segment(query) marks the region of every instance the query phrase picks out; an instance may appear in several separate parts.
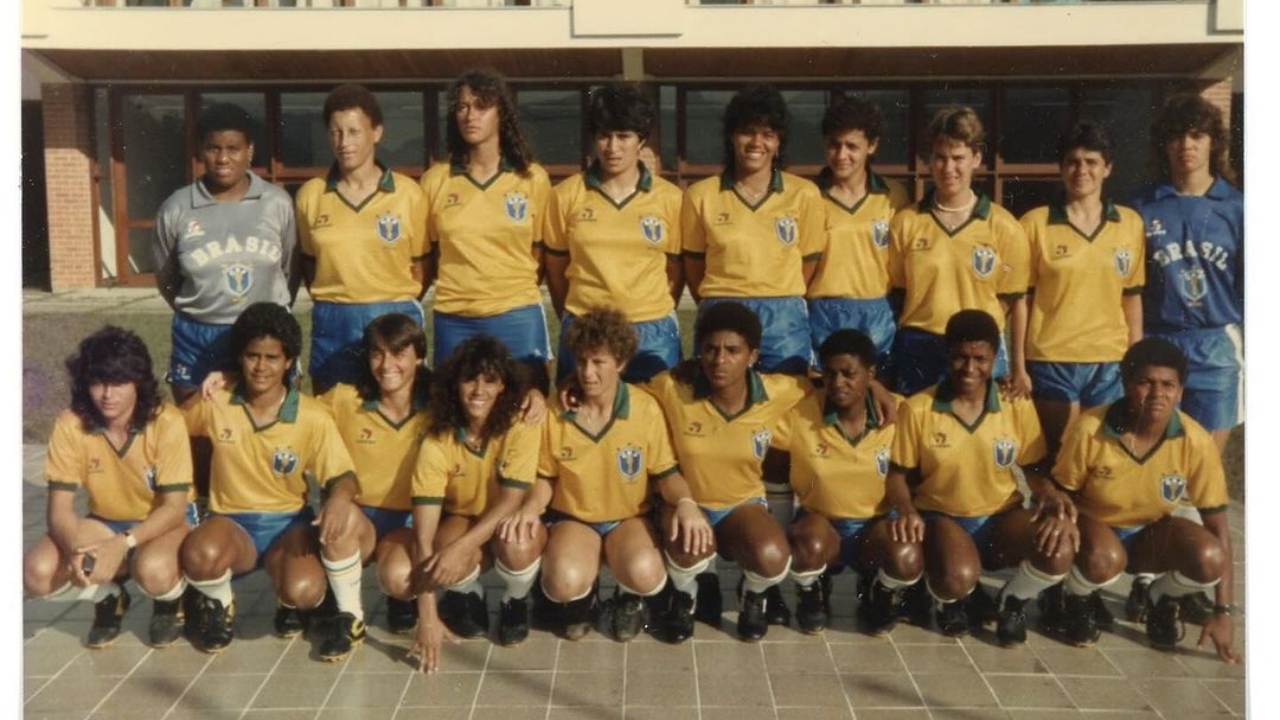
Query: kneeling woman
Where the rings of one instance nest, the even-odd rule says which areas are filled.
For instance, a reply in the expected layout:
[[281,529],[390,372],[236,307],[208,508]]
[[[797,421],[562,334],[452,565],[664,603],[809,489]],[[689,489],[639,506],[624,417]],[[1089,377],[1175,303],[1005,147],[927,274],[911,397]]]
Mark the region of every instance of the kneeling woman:
[[[92,648],[106,647],[116,639],[131,599],[122,584],[128,574],[155,603],[147,642],[156,648],[168,645],[181,636],[183,619],[180,601],[186,586],[177,565],[178,548],[187,533],[192,483],[192,464],[185,423],[179,410],[162,402],[147,348],[137,335],[110,325],[82,340],[76,353],[66,361],[72,387],[71,405],[58,416],[49,444],[44,473],[48,487],[48,531],[24,557],[24,587],[28,594],[52,601],[93,600],[96,614],[85,644]],[[89,494],[89,516],[77,517],[72,503],[81,487]]]
[[919,532],[911,533],[906,519],[890,515],[885,481],[895,428],[878,414],[868,388],[876,373],[877,346],[859,330],[843,329],[830,334],[818,348],[824,391],[812,394],[786,414],[774,430],[772,447],[790,459],[790,483],[800,505],[788,533],[793,558],[791,576],[797,585],[797,624],[803,632],[817,633],[825,628],[830,611],[830,581],[827,568],[844,565],[861,573],[863,593],[859,613],[868,632],[882,636],[896,624],[899,589],[918,581],[923,570]]
[[637,347],[637,339],[625,315],[616,309],[593,307],[568,327],[567,348],[573,353],[581,401],[576,407],[552,414],[548,420],[538,471],[539,479],[519,515],[507,521],[503,536],[527,534],[543,511],[548,528],[541,584],[547,598],[558,605],[567,638],[579,639],[588,631],[602,556],[619,584],[611,628],[618,640],[634,639],[644,625],[644,598],[658,595],[667,583],[658,535],[649,517],[655,487],[664,502],[663,515],[671,518],[665,538],[688,552],[706,553],[711,546],[711,529],[693,499],[676,462],[660,406],[648,395],[619,380]]
[[[231,577],[265,567],[282,608],[314,609],[324,600],[327,580],[339,610],[330,635],[322,640],[318,655],[327,662],[344,658],[365,636],[360,590],[362,556],[371,551],[372,537],[362,540],[356,531],[364,517],[352,500],[359,490],[352,464],[332,417],[317,401],[287,386],[284,380],[301,352],[302,330],[287,309],[272,303],[257,303],[247,307],[231,327],[230,343],[242,379],[230,388],[216,391],[211,400],[195,396],[182,407],[191,434],[213,439],[210,496],[211,516],[188,535],[180,550],[183,575],[201,594],[200,625],[192,641],[205,652],[220,652],[232,642],[235,610]],[[317,516],[307,503],[308,475],[319,480],[329,495]]]
[[[981,570],[1018,566],[1018,571],[1000,592],[997,636],[1002,645],[1026,641],[1024,603],[1066,576],[1078,545],[1074,505],[1045,479],[1038,466],[1046,457],[1046,445],[1032,402],[1024,397],[1011,402],[1003,399],[991,378],[1001,336],[995,320],[982,310],[962,310],[951,317],[946,326],[948,379],[909,398],[902,406],[891,452],[890,489],[909,482],[915,495],[911,503],[903,491],[889,496],[904,526],[917,538],[923,528],[927,587],[936,602],[935,612],[940,631],[949,636],[968,635],[970,622],[964,601],[978,584]],[[1025,509],[1014,473],[1021,468],[1036,501],[1034,510]]]

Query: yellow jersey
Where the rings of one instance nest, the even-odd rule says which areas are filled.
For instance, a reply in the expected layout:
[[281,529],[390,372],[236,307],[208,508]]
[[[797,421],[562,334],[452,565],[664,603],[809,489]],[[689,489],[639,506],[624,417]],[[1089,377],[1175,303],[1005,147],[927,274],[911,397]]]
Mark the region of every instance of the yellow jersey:
[[377,400],[363,400],[354,386],[340,383],[315,399],[329,410],[352,461],[359,480],[359,492],[354,501],[361,506],[400,511],[411,510],[410,495],[412,477],[419,446],[424,437],[431,418],[429,410],[415,404],[410,415],[397,424],[381,414]]
[[865,196],[850,208],[830,195],[830,170],[824,169],[817,180],[824,199],[826,246],[806,296],[810,298],[830,297],[834,298],[877,299],[885,297],[889,290],[888,259],[891,219],[898,210],[908,204],[909,198],[905,187],[899,182],[868,171]]
[[427,436],[417,456],[412,481],[413,504],[418,505],[443,505],[443,510],[450,515],[478,517],[485,512],[502,486],[526,490],[531,487],[536,477],[543,432],[542,425],[526,425],[518,419],[502,436],[488,439],[478,451],[467,446],[465,429],[459,428]]

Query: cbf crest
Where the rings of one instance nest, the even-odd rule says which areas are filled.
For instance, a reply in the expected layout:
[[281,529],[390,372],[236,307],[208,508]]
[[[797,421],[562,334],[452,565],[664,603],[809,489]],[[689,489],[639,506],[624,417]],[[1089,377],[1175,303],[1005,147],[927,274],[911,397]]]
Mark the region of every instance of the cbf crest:
[[883,478],[886,477],[889,469],[890,451],[887,446],[878,449],[875,454],[875,468],[878,475]]
[[298,461],[298,456],[292,451],[287,448],[282,448],[275,451],[272,456],[271,466],[274,474],[278,476],[286,476],[291,474],[297,469]]
[[772,434],[768,429],[762,429],[753,434],[751,440],[753,453],[758,460],[763,460],[771,442]]
[[1161,477],[1160,482],[1160,493],[1162,500],[1170,504],[1176,504],[1185,499],[1187,480],[1183,477],[1176,474],[1169,474]]
[[402,229],[400,218],[396,215],[388,213],[377,216],[376,225],[378,237],[384,242],[390,244],[395,242],[401,237]]
[[617,450],[616,459],[617,467],[622,476],[629,482],[634,481],[640,475],[642,468],[642,450],[635,445],[629,444]]
[[795,244],[798,233],[798,227],[795,219],[788,216],[775,218],[775,234],[783,245],[789,247]]
[[974,248],[971,254],[971,268],[977,276],[983,279],[990,277],[995,268],[997,257],[995,250],[987,246],[981,246]]
[[1180,293],[1189,304],[1198,304],[1207,294],[1207,283],[1204,269],[1197,267],[1180,270],[1178,274]]
[[1016,454],[1016,443],[1006,438],[1002,438],[995,441],[993,445],[993,454],[995,463],[998,467],[1007,469],[1013,465]]
[[882,250],[887,248],[889,244],[889,223],[883,219],[878,219],[873,222],[871,229],[872,233],[872,240],[876,248]]
[[661,221],[657,216],[647,215],[640,218],[640,226],[643,238],[651,246],[656,246],[662,243],[664,239],[664,229]]
[[1133,265],[1133,254],[1127,249],[1117,249],[1114,255],[1113,261],[1114,267],[1120,277],[1124,278],[1128,277]]
[[236,263],[223,268],[222,273],[225,286],[228,292],[236,298],[243,298],[251,289],[253,285],[253,278],[252,269],[249,265],[242,263]]
[[522,222],[527,218],[528,210],[528,200],[525,194],[518,192],[513,192],[505,195],[503,199],[504,211],[507,217],[512,221],[518,223]]

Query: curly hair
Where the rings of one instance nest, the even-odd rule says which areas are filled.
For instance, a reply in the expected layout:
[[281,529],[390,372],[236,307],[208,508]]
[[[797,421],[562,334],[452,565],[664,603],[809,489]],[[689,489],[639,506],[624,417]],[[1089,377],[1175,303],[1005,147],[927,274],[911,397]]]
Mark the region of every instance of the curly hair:
[[1187,358],[1177,346],[1167,340],[1154,336],[1150,336],[1133,344],[1125,353],[1120,364],[1120,370],[1123,383],[1126,386],[1134,382],[1142,371],[1150,367],[1166,367],[1175,370],[1180,383],[1185,383],[1188,366]]
[[821,122],[821,131],[824,138],[829,138],[857,130],[862,132],[869,143],[875,143],[881,135],[883,124],[882,115],[879,106],[860,96],[837,92],[833,96],[823,115]]
[[621,311],[612,307],[598,305],[589,308],[584,314],[575,318],[566,330],[565,343],[569,351],[577,358],[588,352],[601,350],[605,350],[622,364],[628,362],[636,353],[638,346],[638,340],[634,329]]
[[752,84],[746,86],[734,95],[726,106],[722,121],[723,163],[725,170],[731,174],[736,171],[736,160],[733,137],[738,132],[758,127],[767,127],[777,134],[779,142],[778,151],[774,158],[774,168],[785,167],[785,153],[789,134],[790,114],[785,99],[774,86],[762,84]]
[[874,343],[869,337],[859,330],[851,328],[844,328],[834,332],[826,338],[820,346],[818,352],[820,361],[824,366],[826,361],[838,355],[849,355],[858,359],[866,368],[874,370],[877,366],[878,352]]
[[248,306],[234,322],[229,333],[230,358],[238,360],[252,341],[266,337],[273,338],[280,341],[286,360],[292,361],[299,357],[302,347],[302,332],[298,323],[289,310],[273,302],[258,302]]
[[148,349],[139,336],[134,333],[115,326],[108,325],[81,340],[76,352],[65,360],[65,366],[71,379],[71,396],[70,409],[79,418],[84,429],[90,431],[104,427],[105,420],[90,395],[90,386],[98,383],[113,384],[133,383],[136,389],[136,401],[129,425],[132,430],[141,432],[148,422],[159,414],[162,403],[158,382],[153,373],[152,361]]
[[384,122],[381,106],[373,92],[363,85],[355,84],[343,84],[333,89],[327,96],[323,106],[323,116],[326,127],[334,114],[341,111],[353,109],[360,109],[371,122],[372,127],[376,128],[382,126]]
[[484,375],[496,376],[505,385],[484,423],[482,434],[486,439],[500,436],[507,432],[517,419],[526,391],[525,374],[519,363],[502,343],[492,336],[480,334],[461,342],[438,367],[430,385],[432,413],[429,433],[436,434],[449,432],[458,427],[466,427],[469,420],[459,396],[459,388],[462,383]]
[[470,147],[461,134],[456,119],[462,89],[467,88],[473,93],[483,107],[497,106],[499,111],[499,137],[501,157],[521,175],[526,175],[530,165],[536,161],[519,123],[514,95],[505,79],[495,71],[487,69],[474,69],[466,72],[449,87],[447,95],[449,112],[453,119],[446,123],[446,146],[452,164],[458,165],[465,164],[468,158]]
[[938,140],[943,139],[964,144],[976,153],[985,152],[985,131],[981,120],[976,110],[966,106],[950,105],[938,111],[923,132],[919,151],[922,157],[928,158]]
[[1061,135],[1056,144],[1057,154],[1060,165],[1065,163],[1068,154],[1076,149],[1097,152],[1101,155],[1105,163],[1111,164],[1113,156],[1113,146],[1109,135],[1102,125],[1083,119]]
[[203,144],[211,133],[225,131],[235,131],[241,133],[247,145],[252,144],[257,124],[247,111],[238,105],[230,103],[216,103],[209,106],[202,111],[197,122],[197,136],[199,143]]
[[1161,109],[1151,128],[1152,156],[1161,174],[1166,177],[1171,176],[1166,145],[1171,141],[1188,133],[1197,132],[1207,134],[1211,140],[1211,152],[1210,169],[1213,174],[1224,178],[1229,182],[1236,185],[1235,173],[1228,160],[1228,134],[1227,127],[1220,109],[1198,95],[1177,95],[1169,98]]
[[370,359],[373,351],[380,345],[394,352],[398,352],[412,345],[419,360],[414,378],[413,391],[415,401],[425,404],[429,397],[430,370],[423,364],[426,357],[426,338],[422,327],[415,319],[402,313],[393,312],[382,315],[372,320],[364,329],[361,348],[361,372],[356,384],[357,393],[364,401],[377,400],[381,395],[380,385],[373,374]]
[[585,121],[588,136],[594,137],[600,133],[628,131],[635,132],[643,142],[650,136],[655,123],[656,115],[653,101],[637,85],[626,83],[612,83],[591,91]]
[[703,342],[713,334],[723,331],[733,332],[743,338],[750,350],[758,350],[762,340],[762,325],[756,313],[744,304],[733,301],[722,301],[715,304],[700,312],[695,323],[693,351],[694,356],[682,362],[672,370],[672,376],[681,383],[692,384],[703,372],[699,355]]
[[994,318],[986,312],[978,309],[964,309],[953,314],[947,323],[945,331],[945,345],[949,351],[963,343],[970,342],[986,342],[991,345],[993,352],[998,352],[1000,345],[1000,330]]

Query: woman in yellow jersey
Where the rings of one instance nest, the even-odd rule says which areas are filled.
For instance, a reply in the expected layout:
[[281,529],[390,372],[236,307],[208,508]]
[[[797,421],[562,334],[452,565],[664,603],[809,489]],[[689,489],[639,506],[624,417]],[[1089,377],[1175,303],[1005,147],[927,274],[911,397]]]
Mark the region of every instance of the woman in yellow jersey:
[[[26,594],[61,603],[88,599],[95,603],[94,618],[85,643],[90,648],[106,647],[116,639],[131,599],[122,583],[129,574],[155,604],[146,642],[154,647],[168,646],[182,636],[184,617],[181,601],[187,586],[178,567],[178,549],[195,517],[192,507],[192,465],[186,427],[180,412],[162,401],[147,348],[138,335],[109,325],[82,340],[66,364],[71,382],[71,406],[57,417],[49,444],[44,473],[48,488],[47,533],[25,554],[23,581]],[[77,517],[73,504],[81,487],[89,496],[89,516]]]
[[[941,633],[958,638],[970,632],[969,605],[977,606],[982,590],[976,592],[981,569],[1019,568],[999,595],[997,637],[1002,646],[1026,641],[1025,602],[1066,577],[1079,544],[1073,504],[1044,477],[1045,443],[1030,399],[1022,397],[1010,401],[1002,396],[991,377],[1001,333],[994,319],[982,310],[956,312],[945,326],[948,379],[907,399],[900,410],[892,449],[886,496],[899,517],[896,522],[910,541],[923,541],[927,591],[935,600],[935,616]],[[1035,509],[1025,509],[1015,473],[1022,472],[1033,494]]]
[[986,311],[1003,330],[1006,316],[1012,316],[1011,344],[1007,355],[1003,341],[998,347],[993,376],[999,379],[1012,374],[1008,384],[1014,394],[1025,394],[1029,387],[1024,365],[1025,297],[1029,267],[1027,238],[1014,216],[972,186],[974,173],[981,167],[986,141],[982,123],[974,109],[949,105],[938,112],[924,131],[919,148],[929,163],[934,187],[921,201],[898,212],[890,223],[889,275],[892,288],[891,299],[900,310],[892,357],[897,392],[910,395],[943,379],[946,367],[946,349],[943,335],[947,321],[958,310],[971,308]]
[[1051,457],[1055,456],[1065,431],[1082,411],[1113,402],[1123,394],[1119,376],[1119,361],[1128,347],[1142,337],[1142,290],[1145,279],[1145,240],[1141,217],[1131,208],[1116,205],[1103,196],[1104,182],[1112,170],[1111,140],[1099,125],[1083,121],[1059,138],[1058,150],[1064,193],[1062,200],[1031,210],[1020,219],[1030,242],[1029,318],[1025,346],[1032,393]]
[[640,339],[636,355],[627,363],[624,380],[640,383],[680,362],[680,339],[674,309],[683,290],[680,259],[679,218],[682,194],[678,187],[660,177],[639,158],[657,118],[651,99],[635,85],[614,84],[592,91],[586,121],[588,134],[595,139],[596,159],[587,170],[557,184],[549,213],[546,240],[547,285],[556,311],[562,321],[558,353],[557,380],[573,375],[573,356],[565,349],[566,328],[591,305],[610,304],[623,310]]
[[[792,558],[785,533],[768,511],[762,478],[764,461],[775,425],[811,389],[808,380],[801,376],[757,373],[753,368],[758,359],[762,330],[759,318],[746,306],[733,301],[714,304],[699,315],[695,331],[696,358],[654,378],[647,387],[660,401],[671,429],[677,456],[695,501],[714,528],[714,545],[698,553],[673,542],[666,542],[667,568],[673,584],[665,630],[673,641],[680,642],[692,636],[694,616],[719,624],[720,592],[714,575],[698,578],[708,570],[715,552],[738,564],[743,571],[737,632],[743,640],[758,640],[766,634],[768,624],[787,624],[791,616],[777,585],[787,577]],[[664,527],[670,511],[664,509]]]
[[296,199],[298,230],[303,259],[303,272],[313,301],[309,368],[314,393],[321,394],[337,382],[356,383],[364,371],[360,350],[363,330],[372,319],[389,312],[400,312],[421,320],[422,312],[418,301],[424,290],[426,244],[422,193],[412,179],[393,172],[377,161],[376,150],[384,131],[382,110],[374,94],[361,85],[343,85],[332,90],[324,102],[323,115],[335,161],[325,178],[312,178],[299,189]]
[[543,233],[551,186],[546,171],[535,161],[518,122],[514,98],[503,77],[491,71],[473,69],[454,82],[448,92],[449,111],[453,119],[445,129],[449,161],[435,164],[420,179],[426,198],[425,218],[429,244],[428,283],[435,281],[433,320],[433,357],[437,363],[465,338],[484,332],[498,339],[534,373],[532,386],[547,391],[551,353],[539,286],[543,270]]
[[700,315],[719,302],[732,299],[748,307],[758,316],[765,332],[758,349],[761,371],[802,374],[808,371],[811,357],[809,321],[804,297],[826,244],[821,194],[812,182],[782,171],[791,115],[780,92],[771,86],[753,85],[740,90],[728,103],[723,117],[724,169],[721,175],[696,182],[687,189],[681,213],[684,273]]
[[822,632],[830,616],[831,568],[849,567],[860,574],[858,615],[869,634],[886,635],[897,622],[899,590],[920,580],[923,564],[919,539],[909,539],[905,520],[891,514],[885,486],[894,427],[877,413],[869,388],[876,373],[877,347],[869,337],[856,329],[839,329],[829,335],[818,348],[824,390],[812,394],[785,415],[774,431],[771,444],[789,463],[791,484],[799,506],[787,534],[793,555],[791,578],[796,582],[796,623],[803,632]]
[[548,419],[538,471],[538,480],[520,512],[506,521],[500,535],[507,540],[533,538],[545,544],[541,589],[555,607],[564,636],[575,641],[588,633],[596,598],[599,566],[602,558],[618,582],[609,627],[617,640],[632,640],[645,625],[645,599],[657,596],[667,584],[658,534],[651,519],[655,495],[662,499],[664,540],[686,552],[702,554],[712,545],[711,529],[694,502],[674,456],[660,405],[649,395],[620,380],[638,342],[625,315],[617,309],[597,306],[589,309],[569,327],[567,347],[576,357],[576,378],[581,402],[554,414]]

